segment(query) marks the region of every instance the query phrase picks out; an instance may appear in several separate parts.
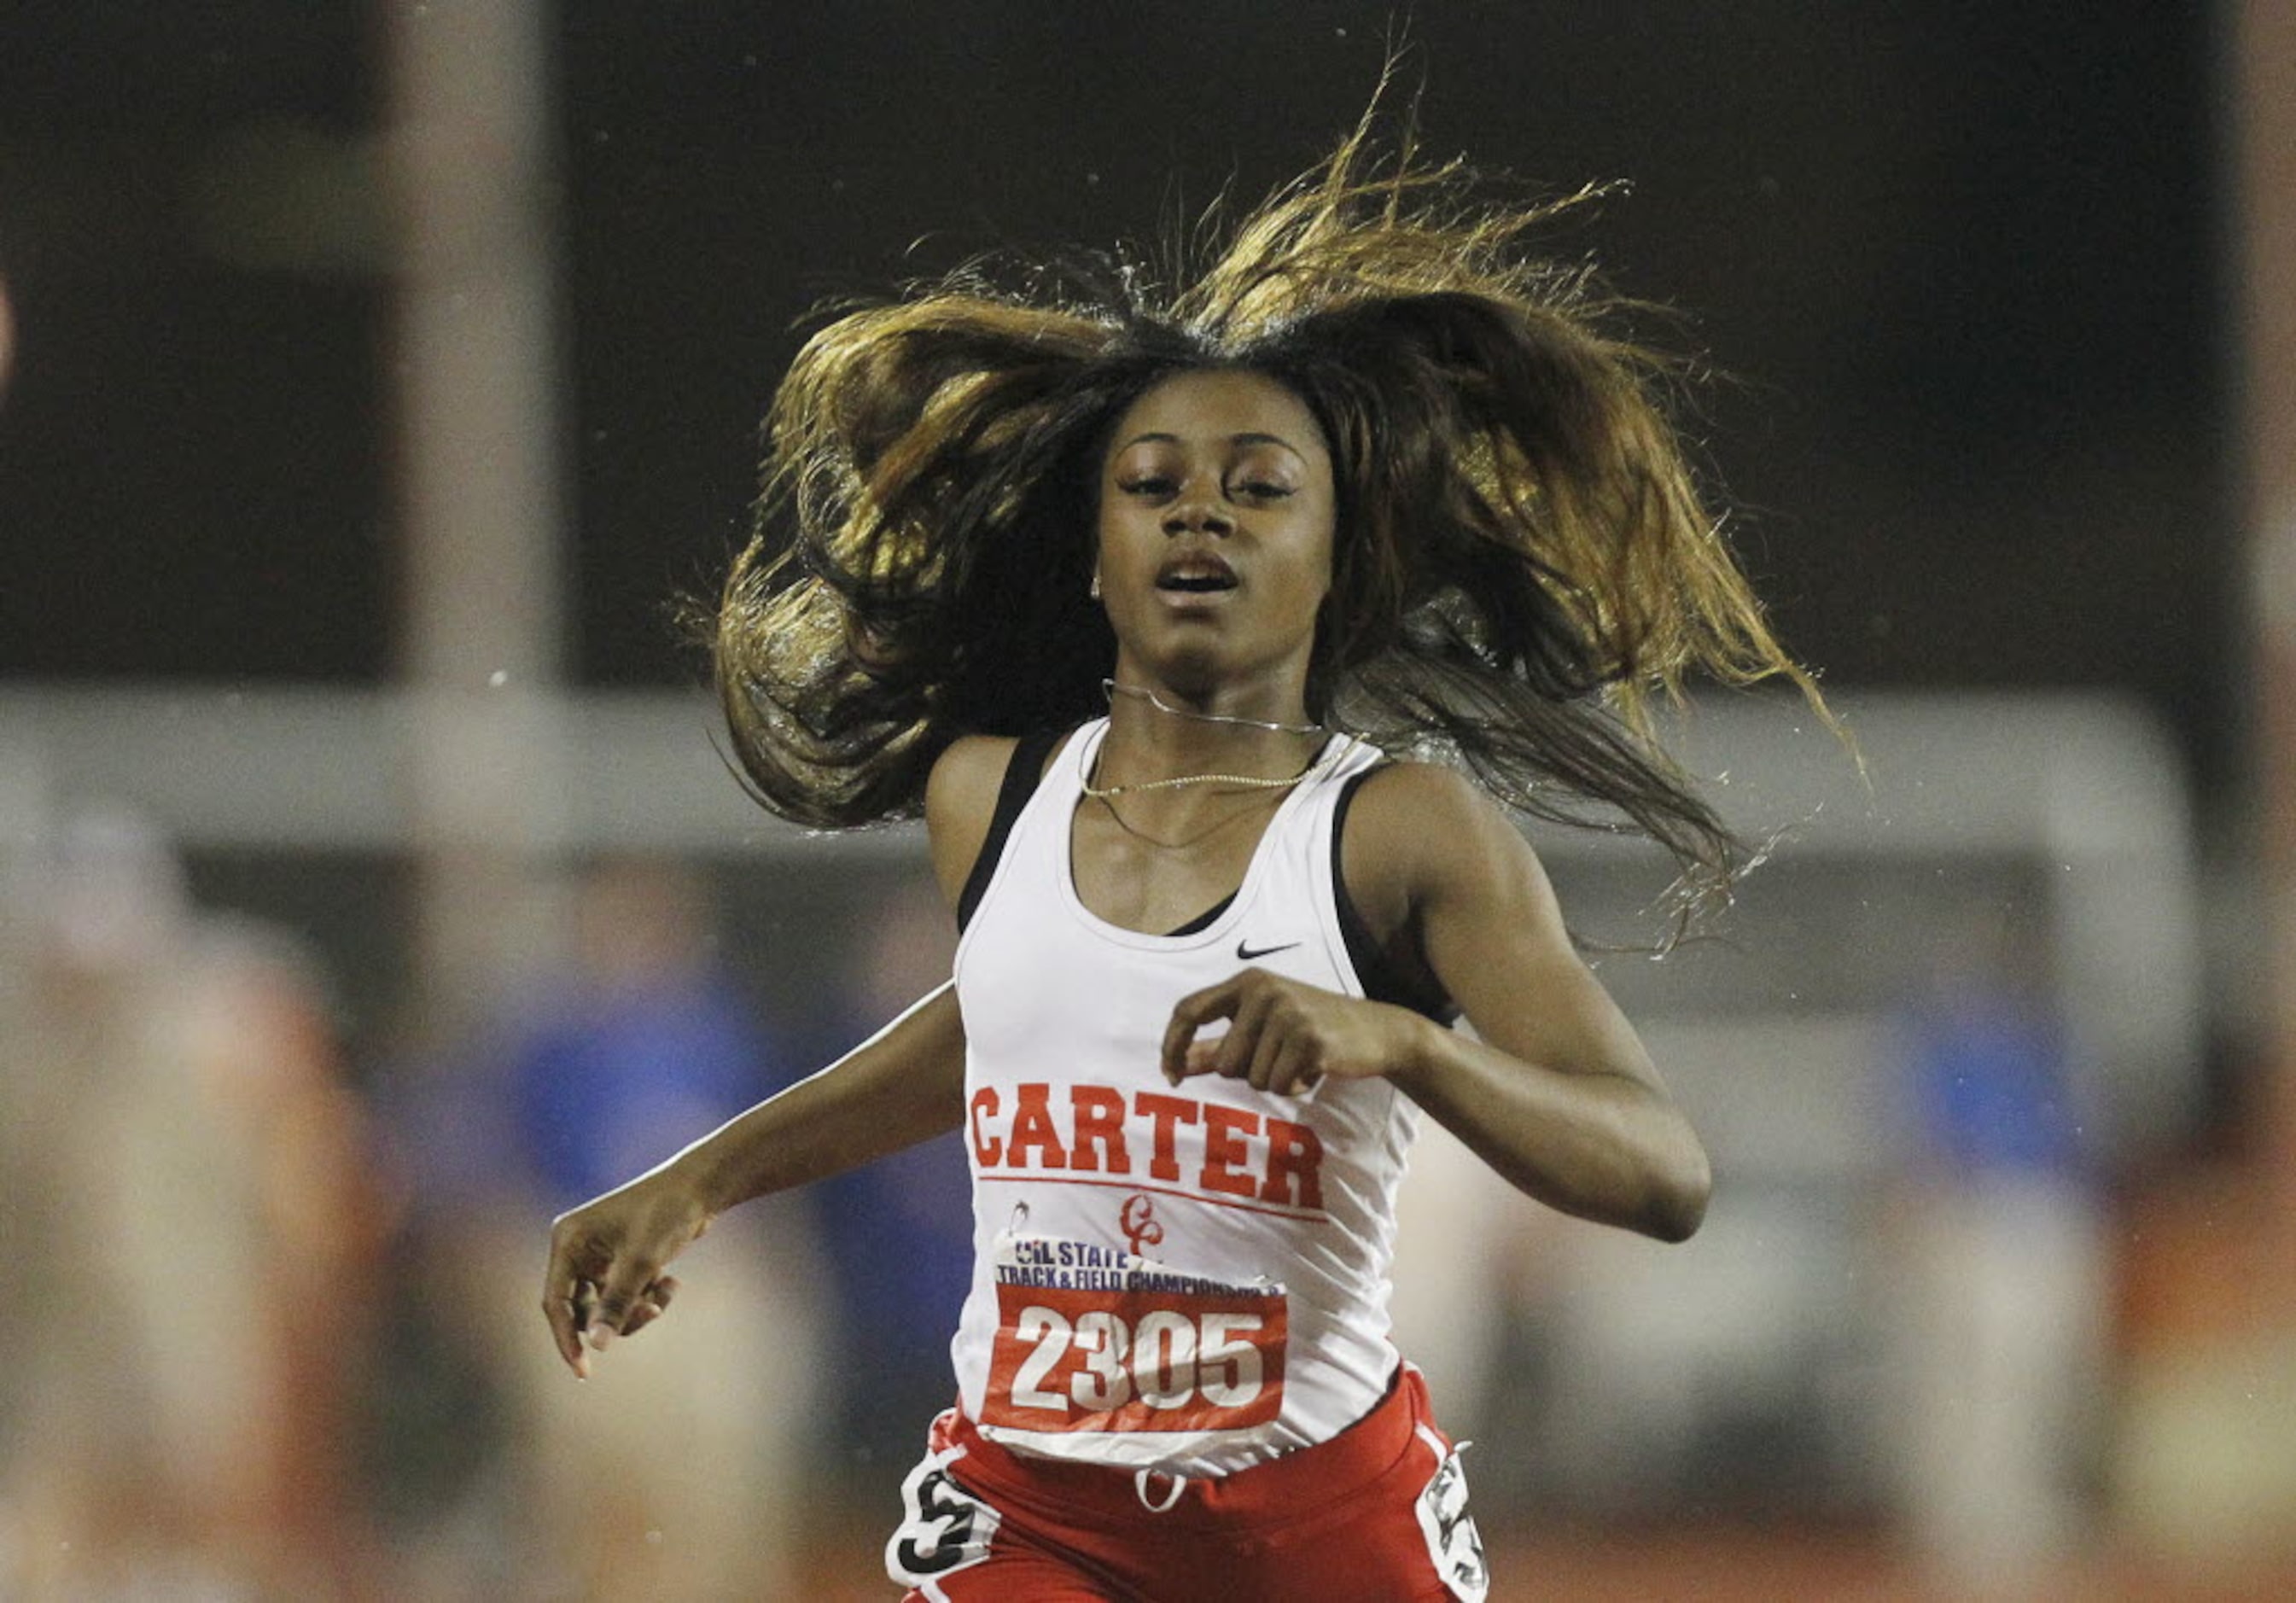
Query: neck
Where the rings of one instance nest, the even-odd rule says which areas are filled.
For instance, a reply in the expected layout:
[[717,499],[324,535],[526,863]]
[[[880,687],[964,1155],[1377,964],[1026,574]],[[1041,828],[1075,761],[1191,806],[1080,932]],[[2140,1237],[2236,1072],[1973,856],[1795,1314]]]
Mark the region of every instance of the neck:
[[1274,779],[1297,775],[1324,744],[1326,730],[1308,719],[1294,697],[1285,703],[1192,696],[1138,680],[1121,678],[1110,681],[1110,730],[1100,754],[1098,781],[1104,785],[1132,785],[1194,774],[1217,773]]
[[1270,719],[1234,712],[1200,710],[1176,700],[1168,700],[1152,685],[1123,683],[1111,678],[1102,682],[1112,707],[1119,695],[1144,702],[1158,712],[1169,717],[1205,724],[1289,735],[1315,736],[1328,733],[1325,725],[1305,720],[1304,713],[1296,719]]

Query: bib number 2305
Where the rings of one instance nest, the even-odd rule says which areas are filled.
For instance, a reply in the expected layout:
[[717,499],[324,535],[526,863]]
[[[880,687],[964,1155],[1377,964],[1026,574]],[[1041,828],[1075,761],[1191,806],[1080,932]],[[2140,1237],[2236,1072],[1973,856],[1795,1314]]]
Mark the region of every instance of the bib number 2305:
[[999,1287],[1000,1319],[983,1422],[1037,1431],[1191,1432],[1241,1428],[1267,1422],[1281,1410],[1285,1339],[1285,1302],[1281,1295],[1127,1294],[1004,1286]]

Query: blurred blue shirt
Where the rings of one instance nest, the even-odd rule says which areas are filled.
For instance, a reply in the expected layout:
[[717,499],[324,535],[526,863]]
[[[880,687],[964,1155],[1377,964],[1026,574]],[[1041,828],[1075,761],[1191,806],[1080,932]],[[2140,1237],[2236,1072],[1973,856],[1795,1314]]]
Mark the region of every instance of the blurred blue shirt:
[[1963,1173],[2076,1175],[2084,1165],[2082,1131],[2071,1098],[2062,1032],[2047,1012],[2013,995],[1961,991],[1906,1019],[1915,1131],[1930,1160]]
[[715,976],[697,976],[656,985],[567,997],[512,1039],[508,1091],[516,1136],[531,1173],[554,1213],[573,1206],[652,1167],[788,1082],[786,1061],[752,1012],[729,985]]

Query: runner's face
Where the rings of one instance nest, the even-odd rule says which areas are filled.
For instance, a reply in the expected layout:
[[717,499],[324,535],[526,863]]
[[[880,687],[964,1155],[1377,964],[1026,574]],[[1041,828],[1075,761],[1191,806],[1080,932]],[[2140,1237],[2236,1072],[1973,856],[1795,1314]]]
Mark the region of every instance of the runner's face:
[[1102,467],[1098,573],[1119,651],[1119,670],[1138,670],[1177,689],[1202,693],[1227,682],[1260,681],[1287,700],[1302,695],[1318,610],[1331,583],[1336,499],[1330,455],[1320,427],[1299,396],[1267,376],[1234,369],[1176,374],[1143,395],[1120,418]]

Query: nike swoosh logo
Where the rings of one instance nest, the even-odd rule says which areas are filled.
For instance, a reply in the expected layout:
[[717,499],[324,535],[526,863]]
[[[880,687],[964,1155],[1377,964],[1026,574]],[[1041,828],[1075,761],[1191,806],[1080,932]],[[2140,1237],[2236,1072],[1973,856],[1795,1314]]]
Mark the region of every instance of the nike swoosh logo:
[[1234,954],[1239,960],[1249,961],[1277,952],[1292,949],[1301,944],[1298,941],[1255,949],[1249,946],[1246,941],[1240,940]]

